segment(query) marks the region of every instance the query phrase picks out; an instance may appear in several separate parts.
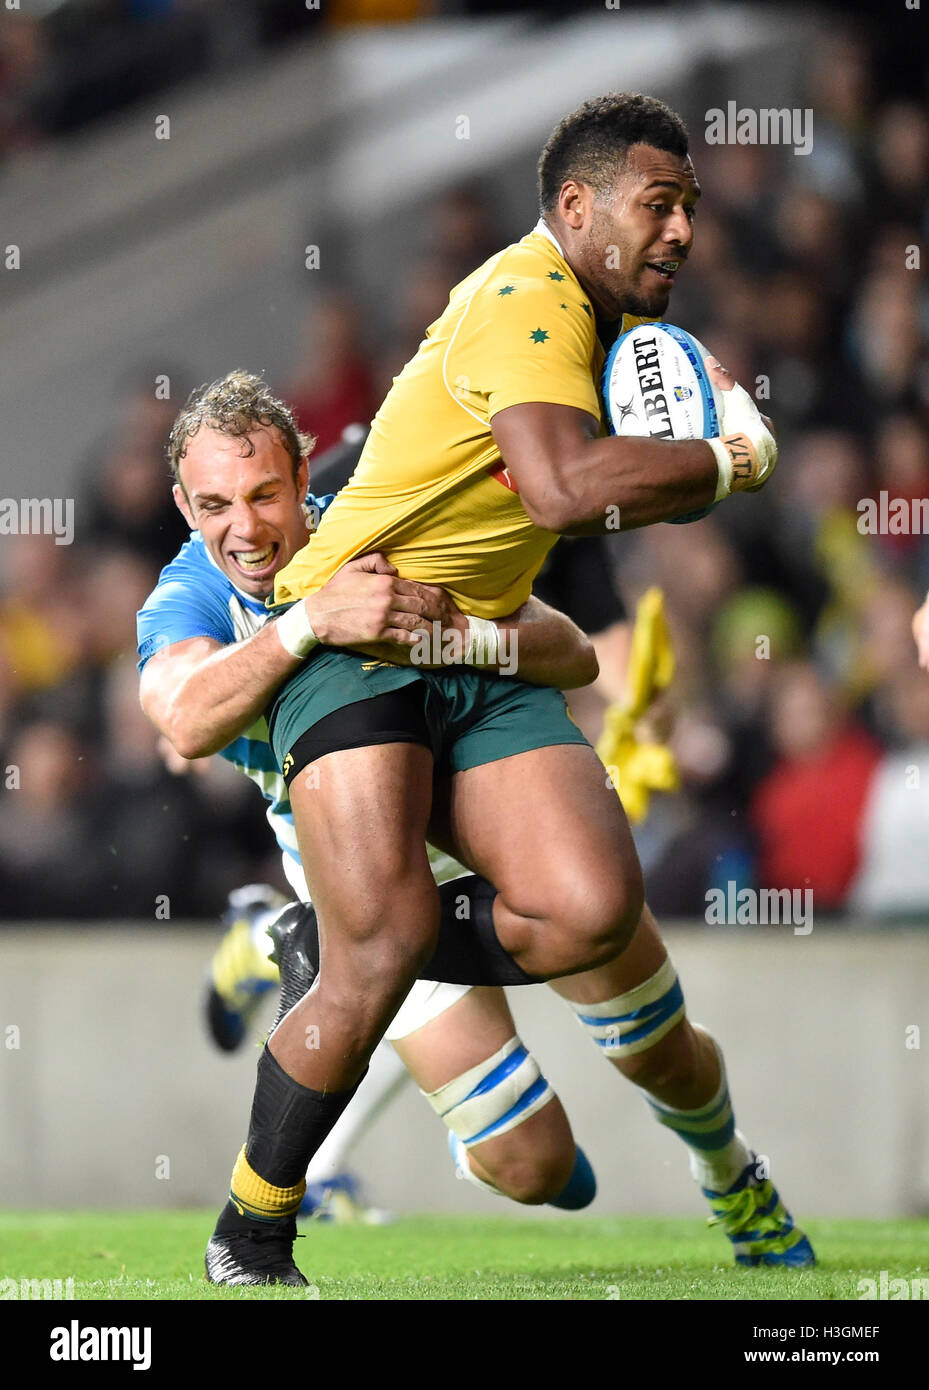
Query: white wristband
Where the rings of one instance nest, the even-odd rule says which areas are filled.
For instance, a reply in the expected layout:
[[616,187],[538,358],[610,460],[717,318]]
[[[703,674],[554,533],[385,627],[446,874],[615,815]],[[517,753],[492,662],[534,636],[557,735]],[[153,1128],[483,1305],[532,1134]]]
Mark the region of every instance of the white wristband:
[[718,480],[714,502],[718,502],[730,495],[731,490],[733,467],[731,458],[721,438],[711,438],[706,441],[713,450],[717,460],[718,468]]
[[280,617],[275,620],[275,627],[284,649],[295,658],[304,659],[319,642],[310,622],[305,602],[301,599],[296,602]]
[[468,632],[463,664],[470,666],[486,666],[496,664],[499,658],[500,629],[494,621],[468,615]]

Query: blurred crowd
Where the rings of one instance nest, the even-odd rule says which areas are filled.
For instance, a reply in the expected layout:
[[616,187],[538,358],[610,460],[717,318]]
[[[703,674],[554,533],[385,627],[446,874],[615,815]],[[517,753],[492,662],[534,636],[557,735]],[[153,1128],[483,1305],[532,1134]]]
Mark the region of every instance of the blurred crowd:
[[814,156],[805,158],[771,146],[693,146],[703,191],[694,253],[675,293],[671,317],[696,332],[776,420],[780,445],[779,471],[763,494],[735,499],[696,526],[650,528],[615,543],[618,572],[630,592],[654,581],[666,590],[678,655],[674,744],[682,774],[682,795],[659,803],[641,842],[651,904],[658,912],[703,912],[705,889],[728,884],[812,889],[816,914],[852,913],[883,917],[929,917],[929,684],[917,666],[910,622],[929,585],[929,535],[868,533],[862,499],[929,499],[929,298],[924,260],[929,222],[929,125],[925,102],[880,95],[863,42],[834,35],[808,66],[805,103],[815,110]]
[[[929,586],[929,535],[868,533],[862,526],[861,500],[929,498],[929,299],[924,262],[929,226],[929,125],[925,101],[886,94],[871,68],[867,46],[852,33],[807,59],[808,104],[816,110],[813,157],[770,146],[706,146],[700,118],[691,113],[692,153],[703,191],[694,253],[674,292],[671,315],[711,348],[776,421],[782,456],[773,482],[760,495],[735,498],[698,524],[656,526],[609,540],[617,579],[629,607],[650,583],[663,586],[677,656],[672,743],[681,773],[681,791],[658,797],[637,836],[651,904],[658,913],[703,917],[707,889],[727,885],[812,889],[815,914],[929,921],[929,677],[918,669],[910,624]],[[187,532],[171,500],[163,446],[177,403],[152,399],[154,372],[142,367],[125,388],[123,412],[84,464],[77,544],[57,547],[51,537],[8,538],[0,554],[0,772],[31,769],[17,794],[0,796],[0,898],[3,916],[153,917],[156,895],[168,895],[174,916],[216,913],[229,886],[255,876],[281,882],[257,792],[215,758],[184,777],[169,771],[138,703],[133,661],[135,612]],[[275,382],[324,450],[353,422],[368,420],[454,285],[495,249],[531,229],[532,211],[517,225],[501,225],[492,181],[444,190],[434,200],[423,245],[375,337],[351,282],[313,298],[291,380]]]
[[277,870],[259,796],[221,759],[204,760],[184,776],[168,772],[156,732],[138,706],[135,617],[160,572],[189,534],[172,498],[164,447],[177,405],[153,397],[154,370],[143,367],[125,386],[122,409],[80,469],[86,488],[75,500],[75,544],[59,546],[52,535],[6,536],[0,553],[0,913],[3,917],[153,918],[214,913],[234,880]]

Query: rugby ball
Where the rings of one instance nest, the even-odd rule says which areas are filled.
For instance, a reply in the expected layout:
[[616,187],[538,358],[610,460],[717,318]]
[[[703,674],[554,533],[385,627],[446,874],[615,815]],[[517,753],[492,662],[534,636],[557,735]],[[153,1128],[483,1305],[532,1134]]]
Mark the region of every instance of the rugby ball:
[[[719,435],[720,403],[718,393],[705,366],[707,351],[697,339],[679,327],[664,323],[638,325],[620,336],[613,345],[606,360],[602,381],[602,392],[609,432],[618,435],[674,439],[712,438]],[[714,502],[701,510],[672,519],[677,524],[701,520],[719,504]]]

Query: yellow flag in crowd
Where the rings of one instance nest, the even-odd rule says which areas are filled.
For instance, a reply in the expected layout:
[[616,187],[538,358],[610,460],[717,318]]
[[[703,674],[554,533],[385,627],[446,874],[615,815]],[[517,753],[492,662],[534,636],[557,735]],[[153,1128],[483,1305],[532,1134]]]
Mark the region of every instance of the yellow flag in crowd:
[[605,714],[603,731],[596,747],[597,753],[608,770],[630,820],[639,823],[647,815],[651,791],[673,791],[679,786],[674,756],[666,745],[652,742],[640,742],[636,735],[636,725],[658,693],[667,688],[674,674],[675,662],[666,620],[663,592],[652,586],[638,603],[623,700],[609,706]]

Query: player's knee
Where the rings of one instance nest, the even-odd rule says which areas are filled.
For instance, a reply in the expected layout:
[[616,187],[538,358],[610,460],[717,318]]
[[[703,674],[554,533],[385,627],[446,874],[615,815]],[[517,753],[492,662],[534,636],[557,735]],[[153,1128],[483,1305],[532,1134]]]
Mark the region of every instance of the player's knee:
[[348,1019],[389,1018],[401,1004],[424,966],[434,952],[438,926],[431,916],[404,913],[392,920],[381,914],[378,924],[356,918],[340,922],[338,933],[324,934],[321,954],[320,981],[325,987],[328,1008],[343,1013],[348,1027]]
[[573,897],[569,904],[558,912],[563,935],[577,964],[588,969],[608,963],[622,953],[630,943],[638,925],[644,903],[644,888],[640,875],[636,874],[633,878],[620,880]]
[[[334,961],[338,960],[339,968],[357,977],[359,986],[412,971],[413,979],[434,952],[438,933],[438,903],[433,886],[424,891],[406,889],[390,896],[351,901],[337,906],[328,914],[324,927],[323,955],[331,970]],[[328,922],[329,917],[335,925],[330,930]]]
[[[396,996],[398,1006],[434,952],[437,933],[434,926],[415,927],[407,923],[393,931],[381,932],[354,945],[349,952],[347,961],[342,962],[339,974],[348,983],[348,992],[357,1010],[376,1000]],[[320,973],[326,970],[325,953]]]
[[473,1150],[476,1167],[463,1157],[460,1170],[462,1176],[522,1203],[549,1202],[562,1191],[570,1179],[575,1158],[575,1147],[570,1129],[550,1086],[518,1037],[514,1036],[499,1050],[432,1093],[423,1093],[454,1135],[453,1152],[469,1156]]
[[615,949],[615,955],[619,955],[629,946],[640,922],[645,903],[644,883],[640,869],[637,864],[633,873],[623,879],[619,889],[613,892],[610,937]]
[[393,978],[399,975],[412,973],[413,979],[434,953],[438,935],[437,923],[429,918],[420,918],[416,921],[398,921],[390,928],[380,932],[364,944],[358,952],[359,967],[369,977],[383,976]]
[[[491,1181],[504,1195],[521,1204],[534,1205],[549,1203],[563,1192],[571,1176],[576,1158],[576,1149],[573,1142],[534,1151],[528,1149],[517,1139],[510,1148],[494,1155],[492,1160],[479,1159],[479,1151],[474,1155]],[[514,1139],[519,1131],[513,1131]]]

